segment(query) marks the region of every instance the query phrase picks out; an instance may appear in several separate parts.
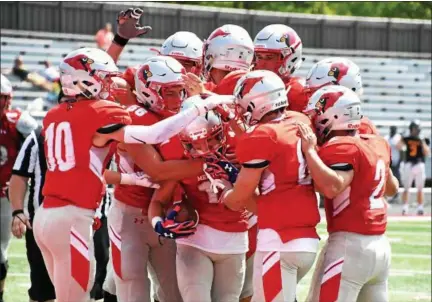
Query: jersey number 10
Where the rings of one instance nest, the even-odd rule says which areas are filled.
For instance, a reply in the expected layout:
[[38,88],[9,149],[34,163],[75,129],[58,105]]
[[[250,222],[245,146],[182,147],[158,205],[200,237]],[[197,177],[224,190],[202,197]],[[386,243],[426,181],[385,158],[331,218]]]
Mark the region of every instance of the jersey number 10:
[[[75,165],[75,158],[72,134],[71,128],[69,122],[62,122],[57,124],[52,122],[48,127],[45,132],[45,140],[47,143],[47,166],[50,171],[55,171],[58,166],[58,170],[63,172],[72,169]],[[64,159],[62,155],[64,149]]]

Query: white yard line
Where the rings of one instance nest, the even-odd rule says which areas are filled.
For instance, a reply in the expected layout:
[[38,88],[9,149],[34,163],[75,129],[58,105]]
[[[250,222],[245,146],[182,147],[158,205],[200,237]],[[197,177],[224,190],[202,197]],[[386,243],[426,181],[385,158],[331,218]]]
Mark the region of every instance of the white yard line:
[[386,230],[386,235],[390,236],[395,235],[405,235],[414,237],[419,236],[430,236],[432,235],[430,231],[425,232],[421,231],[399,231],[388,230],[387,232]]
[[[394,290],[389,290],[389,294],[390,293],[398,295],[408,295],[414,297],[419,297],[422,299],[431,297],[431,294],[426,292],[414,292],[410,291]],[[304,284],[304,279],[302,279],[301,283],[297,285],[300,287],[305,288],[309,288],[310,284]]]
[[[396,237],[392,237],[387,235],[388,239],[390,242],[391,243],[402,243],[405,245],[416,246],[420,246],[431,247],[431,242],[427,240],[423,242],[408,242],[406,238]],[[321,233],[318,234],[323,242],[328,239],[328,234]]]
[[23,259],[27,259],[27,258],[26,254],[21,254],[9,253],[8,256],[8,258],[14,258]]
[[388,221],[393,222],[397,221],[398,222],[430,222],[432,221],[431,216],[388,216],[387,219]]
[[8,272],[8,276],[21,277],[28,277],[30,276],[30,272],[24,273]]
[[415,254],[397,253],[392,253],[392,258],[404,258],[411,259],[409,258],[424,259],[431,259],[431,255],[423,254]]
[[425,241],[427,242],[406,242],[407,240],[403,238],[393,237],[388,238],[388,240],[392,243],[403,243],[404,245],[417,246],[422,246],[431,247],[431,242]]
[[390,275],[393,276],[404,276],[423,275],[431,275],[431,271],[423,270],[412,270],[396,269],[392,270],[391,268],[390,273]]
[[[390,222],[431,222],[432,220],[432,216],[428,215],[424,216],[403,216],[400,215],[396,216],[388,216],[387,219]],[[326,224],[326,217],[322,215],[321,218],[320,224]]]

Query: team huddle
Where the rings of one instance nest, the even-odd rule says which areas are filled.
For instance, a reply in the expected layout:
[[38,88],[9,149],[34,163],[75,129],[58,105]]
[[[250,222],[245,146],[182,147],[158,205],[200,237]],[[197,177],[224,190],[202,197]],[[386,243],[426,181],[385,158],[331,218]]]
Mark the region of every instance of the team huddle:
[[[107,52],[97,49],[83,48],[70,52],[60,64],[62,95],[58,105],[49,111],[42,122],[47,168],[43,190],[44,200],[34,216],[32,228],[59,302],[89,301],[95,273],[93,238],[94,215],[108,184],[114,185],[114,201],[107,218],[110,243],[110,261],[104,289],[122,302],[143,302],[152,300],[174,302],[296,301],[296,286],[317,261],[307,301],[380,302],[388,301],[387,289],[391,254],[389,243],[385,236],[387,205],[383,196],[395,195],[399,186],[390,169],[390,148],[361,110],[362,82],[358,66],[346,58],[327,58],[315,64],[305,79],[294,76],[303,61],[301,39],[291,27],[277,24],[268,25],[252,40],[247,31],[238,25],[224,25],[214,30],[204,42],[191,32],[177,32],[165,40],[157,55],[121,73],[115,64],[128,41],[149,31],[149,27],[140,27],[139,20],[143,11],[130,9],[119,14],[117,34]],[[329,237],[318,258],[319,238],[316,228],[320,218],[316,192],[323,194]],[[25,230],[28,220],[22,209],[14,211],[12,224]],[[117,171],[105,169],[112,157],[116,161]]]

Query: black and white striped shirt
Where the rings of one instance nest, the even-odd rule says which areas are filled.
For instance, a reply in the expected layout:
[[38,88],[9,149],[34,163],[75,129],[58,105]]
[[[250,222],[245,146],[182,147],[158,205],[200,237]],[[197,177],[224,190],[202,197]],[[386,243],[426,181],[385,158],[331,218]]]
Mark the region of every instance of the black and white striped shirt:
[[[30,179],[28,206],[27,209],[30,217],[30,221],[32,221],[36,211],[43,201],[42,189],[44,184],[46,170],[47,168],[44,149],[44,138],[41,133],[41,128],[34,131],[27,137],[22,146],[14,164],[12,174],[28,178]],[[109,208],[111,204],[112,199],[107,189],[107,191],[98,209],[96,210],[95,217],[101,218],[107,216]]]
[[16,159],[15,163],[13,167],[12,174],[28,178],[30,179],[28,206],[28,210],[31,222],[33,220],[34,214],[37,209],[43,200],[42,190],[44,182],[46,169],[47,170],[43,145],[43,138],[41,135],[41,129],[37,129],[30,134],[25,140]]

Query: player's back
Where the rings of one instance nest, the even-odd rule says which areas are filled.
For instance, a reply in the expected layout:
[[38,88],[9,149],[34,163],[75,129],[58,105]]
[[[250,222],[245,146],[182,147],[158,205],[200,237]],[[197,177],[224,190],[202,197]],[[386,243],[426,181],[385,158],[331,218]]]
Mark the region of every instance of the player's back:
[[333,199],[326,199],[325,202],[326,213],[329,233],[340,231],[344,231],[367,235],[377,235],[385,233],[387,219],[386,208],[386,204],[384,200],[385,183],[389,174],[390,154],[390,147],[384,138],[376,135],[361,135],[357,137],[337,137],[332,139],[320,149],[319,155],[327,165],[342,164],[347,164],[351,165],[354,172],[354,176],[351,185],[343,192]]
[[[255,129],[241,137],[238,146],[238,156],[241,163],[247,162],[244,158],[257,159],[264,158],[268,159],[268,166],[261,179],[260,194],[257,205],[258,209],[259,229],[269,228],[278,231],[283,243],[292,239],[309,237],[313,238],[317,236],[315,228],[320,219],[315,192],[307,169],[307,165],[301,149],[301,140],[298,134],[298,126],[294,123],[301,122],[311,125],[310,121],[305,115],[295,112],[286,112],[286,116],[281,120],[277,120],[264,124],[258,125]],[[244,155],[244,153],[255,153],[255,155]]]
[[60,206],[72,204],[85,208],[95,209],[100,201],[103,190],[102,177],[110,147],[108,143],[105,147],[97,147],[93,145],[93,138],[99,128],[114,124],[130,124],[129,114],[120,106],[113,102],[102,100],[83,100],[72,103],[63,103],[51,109],[47,114],[43,121],[45,141],[44,146],[47,159],[47,167],[46,180],[43,191],[45,206]]

